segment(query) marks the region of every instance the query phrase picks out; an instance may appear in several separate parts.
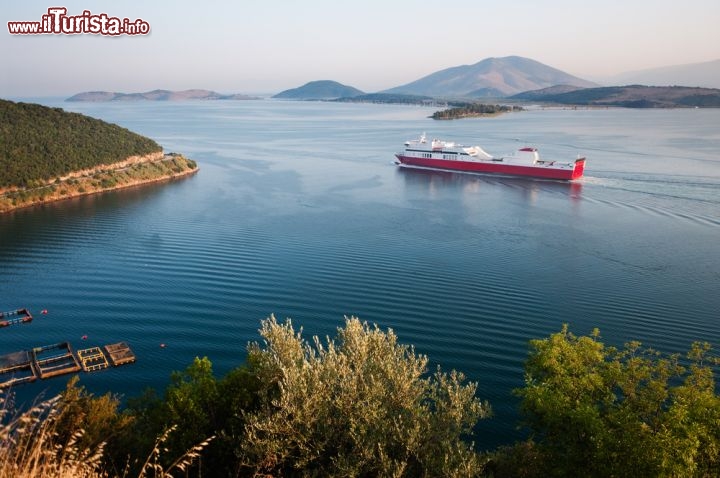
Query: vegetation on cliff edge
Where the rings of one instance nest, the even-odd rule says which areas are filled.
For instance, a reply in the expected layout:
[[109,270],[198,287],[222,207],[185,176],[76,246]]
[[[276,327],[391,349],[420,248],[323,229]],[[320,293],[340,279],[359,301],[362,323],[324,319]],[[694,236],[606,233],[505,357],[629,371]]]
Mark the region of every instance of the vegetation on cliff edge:
[[131,186],[148,183],[191,174],[197,171],[197,163],[179,154],[171,153],[163,156],[159,154],[159,159],[149,160],[113,168],[102,168],[61,180],[57,179],[48,184],[43,183],[0,193],[0,214],[17,208],[105,191]]

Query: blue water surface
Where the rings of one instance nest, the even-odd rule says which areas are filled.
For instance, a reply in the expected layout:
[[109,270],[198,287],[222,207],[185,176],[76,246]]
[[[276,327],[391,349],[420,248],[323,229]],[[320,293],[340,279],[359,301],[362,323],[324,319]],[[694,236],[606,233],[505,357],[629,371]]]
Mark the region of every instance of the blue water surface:
[[[445,370],[456,368],[478,383],[478,396],[491,402],[495,415],[479,427],[478,446],[488,448],[523,437],[513,388],[521,386],[529,339],[548,336],[567,322],[577,335],[599,328],[605,342],[618,346],[635,339],[665,352],[684,352],[695,339],[720,344],[720,110],[601,110],[539,109],[497,117],[439,122],[426,118],[434,109],[412,106],[272,101],[222,101],[106,103],[69,103],[45,98],[41,102],[107,120],[157,140],[167,151],[180,151],[198,162],[201,170],[192,177],[167,183],[69,200],[0,215],[0,310],[28,307],[37,317],[31,324],[0,329],[0,354],[68,340],[77,348],[127,340],[137,355],[136,364],[82,375],[80,382],[92,392],[136,396],[148,386],[163,390],[172,370],[182,370],[197,356],[207,356],[220,376],[243,362],[248,342],[259,340],[260,320],[272,314],[301,326],[306,337],[332,335],[350,314],[395,331],[402,343],[411,344]],[[479,145],[493,154],[506,154],[521,146],[536,146],[545,159],[588,158],[585,179],[574,183],[400,169],[393,164],[393,153],[423,132],[432,137]],[[31,401],[40,391],[50,396],[64,387],[65,378],[55,378],[16,388],[18,401]]]

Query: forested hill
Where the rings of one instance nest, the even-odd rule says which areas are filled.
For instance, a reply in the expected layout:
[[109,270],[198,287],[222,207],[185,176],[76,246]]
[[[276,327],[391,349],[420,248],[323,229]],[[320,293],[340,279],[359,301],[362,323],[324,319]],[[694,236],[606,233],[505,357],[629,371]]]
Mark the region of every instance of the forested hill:
[[11,186],[25,186],[37,181],[45,181],[71,172],[119,162],[131,156],[144,155],[162,150],[161,146],[152,140],[134,133],[122,127],[76,113],[66,112],[59,108],[52,108],[39,105],[0,100],[0,189]]
[[361,90],[330,80],[319,80],[312,81],[300,87],[283,91],[273,96],[273,98],[281,99],[304,100],[330,100],[356,96],[364,94]]
[[720,89],[678,86],[657,86],[630,85],[622,86],[591,88],[577,88],[564,91],[555,87],[521,93],[510,97],[510,99],[575,105],[612,106],[634,108],[665,108],[710,107],[715,108],[720,107]]

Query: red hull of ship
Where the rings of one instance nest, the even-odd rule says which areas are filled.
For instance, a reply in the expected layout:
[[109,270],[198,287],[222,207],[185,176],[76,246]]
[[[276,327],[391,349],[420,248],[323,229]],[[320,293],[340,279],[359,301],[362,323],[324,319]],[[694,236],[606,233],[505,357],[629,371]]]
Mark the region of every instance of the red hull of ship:
[[529,177],[548,179],[567,180],[573,180],[582,177],[584,170],[585,162],[585,158],[576,160],[572,169],[559,169],[550,167],[509,165],[498,162],[478,162],[456,161],[438,159],[411,157],[398,154],[396,156],[402,165],[445,170],[469,172],[488,173]]

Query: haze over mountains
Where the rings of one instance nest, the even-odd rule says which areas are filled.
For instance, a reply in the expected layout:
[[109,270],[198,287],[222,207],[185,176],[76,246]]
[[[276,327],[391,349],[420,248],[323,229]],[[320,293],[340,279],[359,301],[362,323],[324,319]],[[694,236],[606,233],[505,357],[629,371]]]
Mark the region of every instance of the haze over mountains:
[[610,85],[622,85],[637,84],[653,86],[666,86],[675,85],[710,88],[720,88],[720,59],[713,61],[689,64],[668,66],[659,68],[627,72],[603,79],[602,83]]

